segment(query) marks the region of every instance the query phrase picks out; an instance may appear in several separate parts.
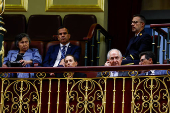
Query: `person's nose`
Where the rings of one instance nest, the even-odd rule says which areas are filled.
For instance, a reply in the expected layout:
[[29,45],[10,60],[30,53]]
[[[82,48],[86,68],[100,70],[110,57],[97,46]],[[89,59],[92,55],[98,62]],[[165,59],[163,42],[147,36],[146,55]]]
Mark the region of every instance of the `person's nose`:
[[116,62],[118,60],[115,58],[114,57],[113,62]]
[[24,41],[23,45],[25,46],[26,44]]
[[69,67],[70,63],[70,62],[68,62],[67,64]]
[[62,37],[66,36],[64,35],[66,34],[62,33]]

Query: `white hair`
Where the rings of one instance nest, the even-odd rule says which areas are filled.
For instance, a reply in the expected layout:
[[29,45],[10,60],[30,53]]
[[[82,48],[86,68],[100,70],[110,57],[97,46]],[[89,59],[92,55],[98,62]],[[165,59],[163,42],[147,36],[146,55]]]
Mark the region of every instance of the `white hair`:
[[109,53],[114,50],[118,51],[119,53],[120,58],[122,58],[122,52],[121,54],[120,50],[116,49],[112,49],[108,51],[110,52],[107,53],[107,59],[111,58],[110,57],[110,54]]

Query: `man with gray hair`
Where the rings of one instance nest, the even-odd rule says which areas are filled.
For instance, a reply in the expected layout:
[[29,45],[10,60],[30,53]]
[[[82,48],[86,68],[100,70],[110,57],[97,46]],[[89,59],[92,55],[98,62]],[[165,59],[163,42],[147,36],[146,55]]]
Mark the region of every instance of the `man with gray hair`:
[[[108,52],[107,56],[107,60],[104,66],[121,66],[122,60],[123,58],[121,52],[117,49],[112,49]],[[122,72],[124,71],[118,71],[120,72],[115,71],[111,71],[107,73],[104,73],[98,72],[97,77],[102,77],[102,75],[105,76],[113,77],[120,76],[128,76],[128,72],[126,71]]]
[[139,64],[140,59],[139,56],[140,53],[146,51],[151,51],[152,49],[152,39],[150,35],[144,31],[144,29],[146,21],[145,17],[139,14],[135,14],[137,15],[134,15],[131,23],[132,28],[132,32],[136,33],[134,37],[130,39],[129,43],[126,49],[126,54],[125,52],[124,58],[122,62],[122,65],[129,64]]

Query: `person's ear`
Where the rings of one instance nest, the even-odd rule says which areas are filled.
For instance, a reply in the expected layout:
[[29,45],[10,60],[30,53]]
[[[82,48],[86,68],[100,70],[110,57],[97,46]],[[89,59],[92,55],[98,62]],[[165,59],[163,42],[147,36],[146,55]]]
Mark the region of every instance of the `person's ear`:
[[146,23],[142,22],[142,26],[145,26],[145,24]]
[[71,34],[67,34],[69,35],[69,40],[71,36]]
[[152,58],[149,58],[149,63],[152,64],[153,64],[153,62]]
[[123,60],[123,57],[121,57],[121,60]]
[[77,67],[78,63],[76,60],[76,65]]

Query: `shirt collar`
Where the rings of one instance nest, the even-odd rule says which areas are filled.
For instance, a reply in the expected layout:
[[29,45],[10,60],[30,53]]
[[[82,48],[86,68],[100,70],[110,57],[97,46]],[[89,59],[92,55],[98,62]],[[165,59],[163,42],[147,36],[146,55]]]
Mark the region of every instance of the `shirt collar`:
[[[67,47],[68,47],[70,43],[70,42],[65,45]],[[60,43],[60,47],[63,47],[64,45]]]

